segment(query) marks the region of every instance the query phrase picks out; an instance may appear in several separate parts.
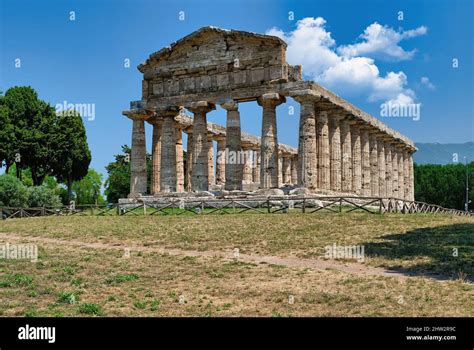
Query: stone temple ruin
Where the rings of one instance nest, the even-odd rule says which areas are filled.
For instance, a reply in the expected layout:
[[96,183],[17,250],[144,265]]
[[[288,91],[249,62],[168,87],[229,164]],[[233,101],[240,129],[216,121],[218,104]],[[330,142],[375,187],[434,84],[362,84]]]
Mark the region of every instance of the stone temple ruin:
[[[365,197],[389,197],[414,201],[413,170],[412,155],[416,150],[412,141],[318,84],[302,79],[302,66],[286,64],[286,43],[277,37],[241,31],[205,27],[150,55],[138,68],[143,75],[141,101],[131,102],[131,109],[122,113],[133,121],[130,196],[126,201],[146,200],[166,196],[187,196],[247,194],[284,194],[278,188],[292,188],[296,194],[345,195]],[[289,97],[301,104],[298,149],[278,143],[276,108]],[[262,126],[260,138],[241,132],[239,104],[255,100],[262,108]],[[147,193],[145,121],[153,126],[151,193]],[[227,111],[226,127],[207,122],[205,115],[219,105]],[[186,167],[183,158],[182,131],[188,134]],[[213,141],[217,141],[217,157],[214,165]],[[193,114],[193,118],[186,116],[185,109]]]

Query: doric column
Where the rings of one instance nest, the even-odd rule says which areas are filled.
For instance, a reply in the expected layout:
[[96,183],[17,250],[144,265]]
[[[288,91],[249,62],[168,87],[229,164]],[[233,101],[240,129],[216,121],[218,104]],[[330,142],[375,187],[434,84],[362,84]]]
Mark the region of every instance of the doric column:
[[361,156],[362,178],[362,195],[365,197],[371,197],[371,175],[370,152],[370,144],[369,139],[370,139],[368,130],[364,128],[360,130],[361,142]]
[[330,153],[328,129],[328,116],[326,111],[319,111],[316,106],[317,116],[316,132],[317,138],[318,168],[318,188],[325,190],[329,189],[330,185]]
[[284,186],[283,185],[283,163],[282,154],[283,153],[279,152],[278,157],[278,187]]
[[283,181],[282,179],[283,185],[292,183],[291,182],[291,160],[290,155],[286,154],[284,154],[282,158],[282,169]]
[[150,190],[151,194],[155,194],[160,192],[160,182],[161,160],[161,143],[162,125],[162,119],[154,117],[147,120],[152,125],[153,129],[152,146],[152,167],[151,182],[151,186]]
[[396,198],[400,198],[398,190],[399,190],[398,179],[398,167],[399,169],[398,162],[398,153],[394,144],[389,145],[391,149],[392,163],[392,197]]
[[413,154],[411,151],[408,155],[409,159],[408,158],[409,172],[409,179],[408,177],[409,183],[409,195],[408,199],[412,201],[414,201],[415,200],[414,195],[414,173]]
[[389,142],[385,141],[385,148],[384,146],[385,154],[385,169],[386,173],[385,178],[385,191],[386,197],[391,197],[393,196],[392,185],[393,181],[392,180],[392,171],[393,173],[392,164],[392,157],[391,150],[392,148]]
[[223,137],[219,137],[221,138],[217,138],[217,147],[216,168],[216,184],[219,185],[224,185],[225,183],[225,170],[226,148],[226,139]]
[[208,135],[207,149],[208,161],[208,180],[209,186],[213,185],[215,184],[214,163],[214,152],[213,141],[210,135]]
[[299,96],[293,98],[300,103],[299,139],[298,146],[297,179],[298,186],[304,187],[310,189],[316,189],[318,185],[317,172],[317,151],[316,128],[316,115],[314,99],[310,96]]
[[370,153],[370,162],[371,174],[370,178],[371,196],[374,197],[379,197],[379,181],[378,158],[378,143],[375,132],[371,133],[369,137]]
[[252,165],[253,167],[252,151],[250,148],[246,147],[243,150],[243,159],[244,163],[243,170],[243,183],[248,184],[252,183],[253,181],[253,174]]
[[129,197],[133,197],[138,195],[147,193],[147,180],[146,157],[145,127],[144,122],[149,117],[145,113],[141,114],[134,114],[126,115],[133,120],[131,156],[130,163],[130,170],[131,174],[130,183],[130,193]]
[[348,119],[342,119],[340,123],[341,135],[341,142],[342,164],[342,191],[347,193],[348,192],[352,192],[352,160],[351,139],[350,124]]
[[399,199],[404,199],[405,189],[404,165],[404,161],[403,150],[399,147],[403,147],[401,145],[397,145],[397,149],[398,169],[398,193]]
[[233,101],[230,101],[220,106],[227,110],[226,133],[226,153],[225,176],[225,190],[242,190],[243,170],[243,164],[239,161],[242,149],[241,144],[241,133],[240,114],[238,110],[238,104]]
[[277,131],[276,106],[284,102],[285,98],[280,96],[278,93],[269,93],[263,95],[257,99],[258,104],[263,107],[261,146],[261,170],[260,175],[261,179],[260,184],[261,188],[274,188],[278,187],[278,146]]
[[409,200],[410,196],[410,187],[409,168],[409,154],[407,149],[404,149],[403,152],[404,168],[403,172],[404,176],[404,199]]
[[253,182],[255,183],[259,183],[260,181],[260,163],[259,159],[260,155],[260,150],[261,149],[257,148],[253,150],[253,157],[252,172]]
[[352,170],[353,174],[352,181],[352,189],[356,194],[361,195],[362,193],[362,163],[360,129],[357,124],[351,124],[351,139],[352,161]]
[[175,128],[176,156],[176,176],[177,180],[176,187],[176,192],[184,192],[184,171],[183,152],[182,129],[180,128]]
[[341,181],[342,177],[341,170],[341,140],[340,125],[341,117],[338,115],[330,115],[328,124],[329,132],[330,161],[330,189],[334,191],[340,192],[342,187],[341,186]]
[[383,138],[379,138],[378,137],[377,142],[378,162],[377,160],[378,167],[378,171],[379,191],[379,196],[382,197],[386,197],[386,172],[385,149],[385,142]]
[[188,131],[187,136],[187,143],[186,164],[186,191],[191,193],[192,189],[191,183],[192,181],[192,163],[193,143],[193,133],[190,131]]
[[207,126],[207,113],[216,107],[207,101],[200,101],[191,104],[188,108],[190,111],[194,113],[193,126],[193,144],[192,167],[192,191],[208,191],[209,187],[208,149]]
[[176,127],[175,117],[178,115],[178,111],[168,111],[158,114],[163,117],[162,135],[161,154],[160,188],[162,192],[177,192],[177,176],[176,135],[175,131]]
[[291,182],[293,185],[297,185],[298,183],[298,155],[292,155],[291,162]]

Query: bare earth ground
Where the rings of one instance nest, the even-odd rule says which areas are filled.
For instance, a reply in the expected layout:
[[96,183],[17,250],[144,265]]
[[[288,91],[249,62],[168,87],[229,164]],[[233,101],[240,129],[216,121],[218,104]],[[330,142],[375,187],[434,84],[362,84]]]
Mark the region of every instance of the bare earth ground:
[[[327,213],[291,214],[253,214],[194,216],[48,217],[0,221],[0,243],[33,243],[39,246],[39,262],[0,260],[0,315],[57,316],[93,315],[122,316],[474,316],[474,289],[472,283],[474,272],[474,219],[439,215],[376,215],[361,213],[339,214]],[[365,263],[324,259],[324,246],[333,245],[365,245]]]

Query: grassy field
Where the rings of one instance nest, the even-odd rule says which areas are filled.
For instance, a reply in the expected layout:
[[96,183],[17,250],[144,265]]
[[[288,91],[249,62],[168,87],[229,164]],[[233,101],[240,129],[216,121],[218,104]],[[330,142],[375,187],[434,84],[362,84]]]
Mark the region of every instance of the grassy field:
[[[195,216],[46,217],[0,221],[0,243],[34,242],[39,248],[39,261],[0,260],[0,316],[78,316],[82,315],[127,316],[474,316],[474,219],[440,215],[375,215],[363,213],[338,214],[328,213],[292,214],[252,214]],[[332,245],[363,245],[365,249],[365,263],[338,261],[328,267],[318,263],[324,261],[325,246]],[[237,249],[240,255],[232,256]],[[394,272],[393,277],[384,272]]]

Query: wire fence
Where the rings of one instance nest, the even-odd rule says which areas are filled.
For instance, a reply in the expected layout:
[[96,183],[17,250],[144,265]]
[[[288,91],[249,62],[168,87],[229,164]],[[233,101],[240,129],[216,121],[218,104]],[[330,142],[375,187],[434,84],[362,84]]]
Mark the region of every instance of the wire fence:
[[273,197],[228,199],[224,198],[206,199],[191,199],[179,198],[159,199],[155,202],[146,202],[133,204],[123,203],[104,205],[83,205],[52,207],[19,208],[7,207],[0,207],[0,217],[4,219],[36,217],[45,216],[80,216],[84,215],[103,216],[148,215],[201,215],[224,214],[256,213],[263,214],[299,212],[309,214],[323,211],[337,213],[347,213],[356,211],[374,214],[394,213],[411,214],[421,213],[446,214],[461,216],[473,216],[473,213],[454,209],[444,208],[438,205],[392,198],[360,197]]

